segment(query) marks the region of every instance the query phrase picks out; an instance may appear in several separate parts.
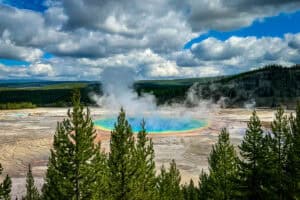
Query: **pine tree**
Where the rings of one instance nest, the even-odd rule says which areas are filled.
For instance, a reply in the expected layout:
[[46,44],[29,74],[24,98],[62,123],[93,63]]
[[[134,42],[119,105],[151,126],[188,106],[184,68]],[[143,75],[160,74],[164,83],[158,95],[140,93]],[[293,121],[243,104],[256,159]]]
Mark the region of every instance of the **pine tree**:
[[135,155],[136,163],[135,161],[136,167],[136,172],[134,184],[134,188],[138,191],[134,193],[132,198],[135,199],[141,199],[145,200],[149,199],[150,200],[155,199],[156,195],[155,191],[156,181],[155,173],[156,173],[155,169],[154,154],[153,144],[152,140],[147,137],[147,134],[145,126],[145,121],[143,120],[141,124],[141,129],[138,133],[137,138],[136,150]]
[[[108,182],[109,184],[108,175],[109,170],[108,172],[107,154],[103,152],[99,151],[98,150],[92,163],[93,167],[93,173],[95,177],[95,181],[93,185],[92,186],[93,192],[92,199],[94,200],[105,199],[109,199],[110,196],[109,191],[109,187]],[[97,145],[99,145],[98,149],[101,149],[101,145],[99,144]]]
[[290,148],[288,152],[287,167],[287,183],[288,187],[287,189],[288,193],[288,198],[293,199],[295,199],[300,198],[300,102],[298,102],[296,110],[296,116],[295,118],[292,114],[289,122],[291,133],[291,144]]
[[192,179],[191,179],[189,184],[188,185],[184,185],[182,189],[183,193],[183,199],[186,200],[198,200],[199,198],[199,192],[197,186],[196,188]]
[[209,180],[209,175],[205,172],[202,170],[200,175],[199,178],[199,190],[198,199],[201,200],[205,200],[209,199],[209,191],[213,190],[210,188],[208,187],[210,187]]
[[243,199],[248,199],[250,200],[255,199],[259,200],[260,199],[265,199],[264,195],[263,186],[264,178],[265,180],[264,173],[264,158],[265,154],[264,147],[264,137],[263,132],[260,121],[255,111],[254,111],[250,119],[246,133],[242,142],[239,147],[240,151],[240,154],[242,158],[239,163],[239,174],[240,180],[239,185],[242,192]]
[[90,114],[89,109],[85,112],[80,100],[80,95],[79,91],[76,91],[72,99],[73,105],[73,110],[68,110],[68,118],[58,124],[54,137],[53,148],[49,160],[46,178],[46,183],[43,189],[43,195],[44,199],[73,199],[77,200],[82,199],[89,199],[92,197],[93,189],[93,185],[96,180],[96,177],[93,173],[94,159],[96,159],[96,155],[99,150],[98,146],[94,144],[95,134],[93,123]]
[[183,194],[181,190],[180,185],[181,178],[180,173],[176,166],[176,164],[174,160],[171,161],[169,171],[167,171],[163,165],[161,168],[161,172],[158,178],[157,186],[158,194],[158,199],[163,200],[182,200],[183,198]]
[[[0,183],[0,199],[6,200],[10,200],[10,195],[12,183],[10,178],[7,174],[6,176],[2,183]],[[0,166],[0,175],[2,174],[3,170],[1,163]]]
[[73,178],[74,178],[73,160],[75,156],[74,146],[69,138],[68,133],[64,124],[68,124],[67,123],[65,118],[63,122],[57,124],[56,132],[54,136],[53,147],[50,152],[50,157],[48,162],[48,166],[46,176],[45,183],[42,190],[43,199],[48,200],[63,200],[72,199],[74,196]]
[[[204,180],[200,180],[201,182],[200,188],[204,188],[207,190],[199,189],[207,195],[207,199],[216,199],[225,200],[234,199],[237,194],[236,185],[236,180],[238,169],[236,152],[235,151],[233,145],[230,144],[229,133],[224,128],[218,138],[218,142],[214,145],[208,159],[209,167],[209,174],[206,179],[206,176],[204,173],[201,178],[205,178]],[[204,186],[203,184],[208,184]]]
[[110,192],[112,199],[120,200],[131,199],[132,195],[136,192],[133,187],[135,179],[136,172],[135,155],[135,149],[133,133],[131,127],[126,119],[125,111],[122,108],[121,110],[114,128],[111,133],[110,146],[110,151],[108,160],[109,174],[109,186]]
[[34,179],[32,173],[31,166],[30,163],[28,166],[28,170],[26,178],[26,195],[21,199],[26,200],[39,200],[40,198],[39,192],[38,191],[34,183]]
[[268,158],[270,159],[270,163],[273,170],[272,170],[269,178],[270,180],[270,184],[268,189],[270,194],[275,194],[274,198],[279,199],[286,199],[288,191],[286,186],[287,184],[287,174],[286,172],[287,168],[287,164],[288,154],[290,146],[290,139],[291,135],[288,121],[287,116],[284,115],[284,111],[282,108],[278,108],[275,118],[271,125],[272,130],[272,134],[269,140],[270,152]]

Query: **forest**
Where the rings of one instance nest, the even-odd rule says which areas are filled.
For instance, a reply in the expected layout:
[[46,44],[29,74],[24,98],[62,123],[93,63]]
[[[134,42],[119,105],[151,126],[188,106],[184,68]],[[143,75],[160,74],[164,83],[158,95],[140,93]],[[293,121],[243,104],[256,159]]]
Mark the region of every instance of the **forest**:
[[[160,171],[156,171],[154,159],[155,154],[151,138],[147,136],[147,131],[144,125],[148,122],[142,121],[140,130],[135,137],[126,118],[125,110],[121,109],[114,128],[111,133],[109,153],[105,152],[101,149],[101,143],[95,143],[96,134],[94,128],[89,109],[84,107],[80,99],[80,94],[77,90],[72,97],[73,108],[68,111],[67,118],[57,124],[56,131],[53,138],[53,145],[48,162],[48,167],[43,187],[40,192],[35,185],[30,164],[28,168],[26,183],[26,193],[23,199],[30,200],[44,199],[49,200],[109,199],[113,200],[146,199],[178,200],[211,199],[225,200],[230,199],[300,199],[300,104],[299,102],[295,113],[287,116],[282,107],[278,108],[270,131],[265,130],[262,126],[259,118],[254,109],[241,144],[236,148],[231,144],[229,133],[226,129],[221,129],[217,142],[213,145],[212,150],[208,158],[208,171],[199,172],[199,181],[181,185],[181,176],[174,159],[169,166],[161,166]],[[0,185],[0,199],[10,199],[11,185],[11,178],[7,176]],[[0,166],[0,173],[4,172]]]
[[[174,102],[179,103],[183,103],[186,99],[187,94],[192,88],[201,99],[210,99],[217,103],[220,99],[224,99],[227,107],[244,107],[245,103],[250,100],[256,103],[256,107],[270,107],[274,108],[284,104],[289,108],[295,108],[300,95],[300,66],[296,65],[289,67],[278,65],[269,65],[259,69],[234,75],[223,76],[185,79],[163,80],[146,80],[136,81],[132,87],[139,95],[146,93],[150,93],[154,95],[158,105],[165,104],[169,104]],[[82,82],[37,82],[15,83],[0,83],[0,104],[29,102],[39,107],[65,107],[73,105],[69,98],[75,88],[80,89],[82,96],[82,102],[85,105],[96,105],[89,96],[93,93],[102,95],[101,83],[93,81],[91,82]]]

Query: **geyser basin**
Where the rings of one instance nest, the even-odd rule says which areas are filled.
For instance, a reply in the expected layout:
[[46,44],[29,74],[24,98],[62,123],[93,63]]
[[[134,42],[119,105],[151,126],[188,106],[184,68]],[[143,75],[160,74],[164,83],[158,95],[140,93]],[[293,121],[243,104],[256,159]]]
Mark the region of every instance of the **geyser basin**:
[[[195,130],[206,126],[207,122],[203,120],[191,119],[183,118],[161,117],[145,117],[146,124],[146,128],[147,132],[154,133],[159,133],[178,132],[182,132]],[[94,121],[95,125],[101,129],[105,130],[110,131],[114,128],[114,125],[116,121],[116,118],[105,118]],[[140,125],[143,118],[141,117],[130,117],[129,116],[128,121],[132,128],[133,132],[137,132],[139,131],[141,126]]]

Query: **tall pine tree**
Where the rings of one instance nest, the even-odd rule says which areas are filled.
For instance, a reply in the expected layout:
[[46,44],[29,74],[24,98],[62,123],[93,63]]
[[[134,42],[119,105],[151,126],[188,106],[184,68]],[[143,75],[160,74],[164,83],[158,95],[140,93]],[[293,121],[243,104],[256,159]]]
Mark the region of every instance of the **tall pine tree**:
[[[10,196],[11,188],[12,183],[10,178],[7,174],[6,176],[2,183],[0,183],[0,199],[6,200],[10,200]],[[2,174],[3,170],[1,163],[0,166],[0,175]]]
[[220,134],[217,142],[213,147],[208,159],[209,167],[209,175],[202,174],[201,177],[205,180],[200,180],[200,193],[207,195],[207,199],[214,199],[225,200],[234,199],[237,194],[236,184],[236,180],[238,173],[237,157],[233,145],[230,144],[229,135],[226,129],[223,129]]
[[300,198],[300,102],[298,102],[296,110],[296,116],[291,115],[289,123],[291,132],[291,145],[288,151],[287,168],[287,184],[288,198],[293,199],[295,199]]
[[156,194],[155,185],[156,187],[155,167],[154,154],[153,143],[151,139],[147,137],[147,134],[145,126],[145,121],[143,120],[141,124],[141,129],[138,133],[137,138],[135,155],[136,163],[135,161],[136,167],[136,171],[135,176],[134,187],[136,192],[134,193],[132,198],[135,199],[151,200],[156,198]]
[[82,199],[92,199],[93,185],[96,180],[96,176],[93,174],[94,160],[97,156],[96,155],[99,150],[98,145],[94,145],[95,132],[89,109],[84,113],[84,108],[80,102],[80,95],[79,91],[76,91],[72,99],[73,105],[73,110],[68,110],[68,118],[62,122],[58,123],[56,132],[54,136],[53,148],[49,160],[46,181],[43,191],[43,195],[44,199],[73,199],[77,200]]
[[270,150],[266,158],[269,159],[270,166],[272,170],[269,178],[270,182],[268,190],[270,195],[274,193],[274,199],[284,199],[288,196],[287,185],[287,172],[288,154],[290,147],[290,140],[291,138],[289,122],[287,117],[284,113],[283,108],[279,108],[276,113],[275,118],[271,125],[272,133],[269,137],[269,144]]
[[34,183],[34,179],[32,173],[31,166],[29,163],[28,168],[28,170],[26,178],[26,195],[21,199],[26,200],[38,200],[40,199],[40,195]]
[[114,128],[111,133],[110,146],[110,151],[108,160],[109,174],[109,186],[111,198],[117,200],[122,200],[131,199],[131,198],[135,192],[134,189],[134,184],[136,172],[135,153],[135,146],[133,134],[131,127],[126,119],[125,111],[122,108],[121,110]]
[[181,177],[180,173],[176,166],[176,164],[174,160],[170,163],[170,167],[168,172],[163,165],[161,168],[161,172],[158,178],[157,186],[158,192],[158,199],[163,200],[182,200],[183,198],[183,193],[182,193],[180,185]]
[[[93,196],[92,194],[92,199],[94,200],[105,199],[109,199],[110,196],[109,191],[109,187],[108,172],[109,172],[107,160],[107,155],[106,153],[101,151],[97,151],[92,163],[93,173],[95,177],[95,180],[92,186]],[[101,148],[100,142],[98,145],[99,145],[98,149],[102,149]]]
[[247,127],[246,133],[242,142],[240,146],[239,146],[241,158],[242,158],[239,163],[239,176],[240,178],[239,187],[242,193],[243,199],[248,199],[250,200],[255,199],[259,200],[261,199],[265,199],[264,195],[265,193],[263,189],[263,183],[265,178],[264,173],[264,159],[265,153],[264,148],[264,137],[263,132],[260,121],[255,111],[253,111],[252,115],[248,124],[248,129]]
[[210,193],[211,187],[210,189],[209,179],[209,175],[205,172],[202,170],[200,175],[199,178],[199,190],[198,199],[201,200],[205,200],[209,199]]
[[196,188],[192,179],[191,179],[189,184],[187,184],[182,187],[183,195],[183,199],[186,200],[198,200],[199,198],[199,191],[197,187]]

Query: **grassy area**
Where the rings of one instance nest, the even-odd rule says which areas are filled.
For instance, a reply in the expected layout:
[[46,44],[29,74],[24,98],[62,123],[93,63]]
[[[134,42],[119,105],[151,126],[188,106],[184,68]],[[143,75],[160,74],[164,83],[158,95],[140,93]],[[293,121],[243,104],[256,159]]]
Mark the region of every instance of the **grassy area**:
[[5,86],[1,86],[1,83],[0,86],[0,91],[10,91],[29,90],[31,91],[36,90],[49,90],[66,89],[83,88],[88,86],[88,83],[84,82],[71,82],[69,83],[59,83],[44,85],[40,86],[36,84],[31,86],[32,85],[26,86],[28,85],[23,85],[19,84],[15,86],[12,86],[5,84]]
[[10,103],[0,104],[0,110],[4,110],[17,109],[32,108],[35,108],[36,106],[37,105],[30,103],[32,102],[18,102],[14,103]]
[[206,83],[215,81],[220,80],[225,77],[223,76],[219,76],[217,77],[211,77],[193,78],[179,79],[161,80],[144,80],[138,81],[134,84],[139,85],[155,85],[160,86],[158,85],[165,86],[188,86],[192,85],[197,82],[198,83]]

